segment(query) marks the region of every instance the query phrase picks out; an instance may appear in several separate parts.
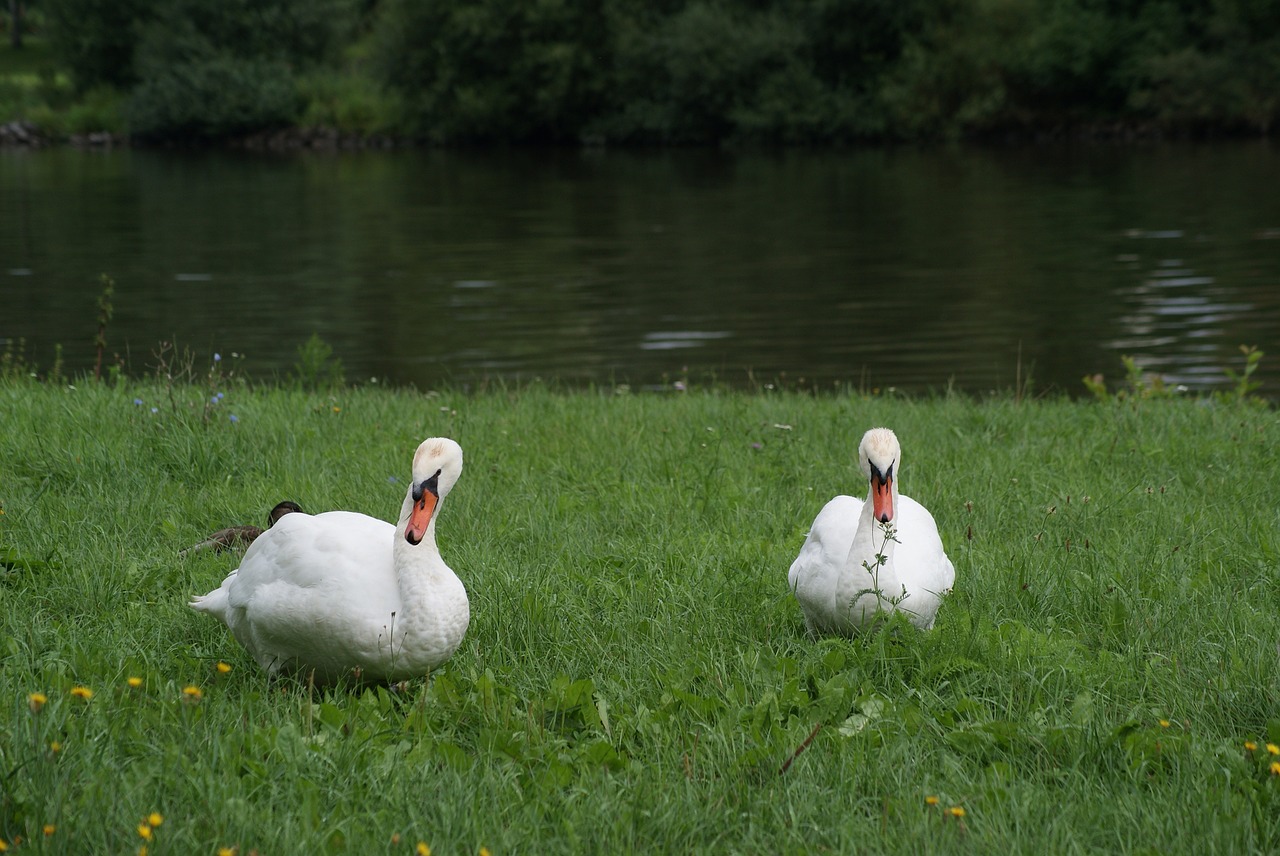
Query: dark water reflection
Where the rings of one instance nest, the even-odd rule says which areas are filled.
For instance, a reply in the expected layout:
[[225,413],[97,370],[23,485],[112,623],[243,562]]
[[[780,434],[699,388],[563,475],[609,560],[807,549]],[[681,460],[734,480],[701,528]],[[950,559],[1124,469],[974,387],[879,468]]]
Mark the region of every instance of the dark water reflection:
[[1223,366],[1241,366],[1240,344],[1256,344],[1269,353],[1260,370],[1273,397],[1280,385],[1280,153],[1266,143],[1174,147],[746,154],[711,152],[431,152],[290,156],[145,152],[0,152],[0,338],[26,338],[29,354],[46,367],[60,342],[71,367],[89,367],[99,275],[107,271],[118,283],[110,340],[136,373],[147,370],[156,342],[169,338],[198,350],[245,353],[250,373],[289,370],[301,342],[317,331],[344,361],[350,380],[374,376],[421,386],[534,376],[647,385],[688,374],[738,385],[785,376],[789,384],[842,382],[914,390],[1011,388],[1019,370],[1033,373],[1037,385],[1080,393],[1085,373],[1121,374],[1120,354],[1193,389],[1227,386]]

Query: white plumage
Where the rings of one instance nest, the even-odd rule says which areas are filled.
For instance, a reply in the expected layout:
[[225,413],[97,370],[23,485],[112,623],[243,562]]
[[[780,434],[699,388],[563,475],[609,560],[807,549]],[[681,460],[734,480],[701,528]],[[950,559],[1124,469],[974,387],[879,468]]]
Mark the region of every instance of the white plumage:
[[366,682],[393,682],[427,674],[450,657],[459,646],[469,625],[469,603],[464,585],[440,557],[434,535],[439,506],[462,472],[462,449],[451,439],[435,438],[424,441],[414,455],[411,480],[397,525],[354,512],[294,513],[286,515],[253,542],[240,564],[215,591],[192,599],[191,607],[217,616],[266,671],[313,675],[319,684],[347,677]]
[[858,448],[859,463],[869,485],[866,501],[843,495],[831,499],[816,517],[804,545],[789,570],[788,580],[812,633],[850,634],[875,622],[883,614],[902,610],[916,627],[931,628],[943,596],[954,584],[955,569],[946,555],[933,516],[919,503],[897,492],[902,453],[897,438],[888,428],[875,428],[865,434]]

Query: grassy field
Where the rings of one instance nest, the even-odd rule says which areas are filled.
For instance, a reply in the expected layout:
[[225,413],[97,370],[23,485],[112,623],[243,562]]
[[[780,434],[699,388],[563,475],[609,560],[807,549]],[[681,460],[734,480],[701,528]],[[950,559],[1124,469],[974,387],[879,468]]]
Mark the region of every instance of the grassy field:
[[[1280,504],[1276,502],[1280,417],[1274,407],[1203,400],[1092,402],[896,398],[702,390],[670,395],[542,390],[423,394],[361,387],[322,394],[222,382],[168,388],[151,383],[62,384],[0,381],[0,838],[33,852],[178,854],[412,853],[421,841],[437,854],[689,852],[742,853],[1264,853],[1280,851],[1280,775],[1266,744],[1280,744]],[[440,549],[471,592],[473,623],[460,652],[431,678],[396,689],[313,691],[298,682],[270,683],[221,625],[184,605],[236,566],[235,556],[177,553],[215,528],[259,520],[286,497],[313,511],[347,508],[387,518],[398,510],[414,445],[428,435],[451,435],[466,449],[466,470],[439,517]],[[902,491],[931,507],[958,574],[930,634],[896,621],[855,640],[808,638],[785,573],[820,505],[837,492],[863,493],[851,455],[865,428],[892,426],[903,442]]]

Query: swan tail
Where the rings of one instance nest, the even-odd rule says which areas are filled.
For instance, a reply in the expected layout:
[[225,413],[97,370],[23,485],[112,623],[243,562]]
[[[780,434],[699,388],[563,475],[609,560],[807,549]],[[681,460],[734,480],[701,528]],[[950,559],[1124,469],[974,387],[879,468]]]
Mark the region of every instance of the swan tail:
[[189,606],[197,611],[212,614],[224,620],[229,608],[229,596],[225,585],[204,595],[193,596],[189,602]]

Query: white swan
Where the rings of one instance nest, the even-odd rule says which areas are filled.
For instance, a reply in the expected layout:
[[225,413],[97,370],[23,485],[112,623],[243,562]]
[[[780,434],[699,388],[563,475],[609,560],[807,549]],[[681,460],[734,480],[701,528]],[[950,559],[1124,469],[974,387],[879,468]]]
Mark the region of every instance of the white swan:
[[363,682],[394,682],[426,674],[449,658],[461,643],[470,619],[466,587],[440,557],[434,535],[439,506],[460,475],[463,450],[451,439],[433,438],[420,443],[413,458],[412,479],[396,526],[362,514],[340,511],[311,515],[298,512],[285,515],[251,544],[239,566],[211,593],[193,598],[190,606],[223,620],[236,638],[269,673],[294,672],[327,684],[346,675]]
[[884,612],[903,611],[914,625],[926,629],[932,627],[943,594],[952,588],[956,571],[945,553],[933,516],[921,504],[897,492],[901,467],[901,449],[895,434],[887,428],[874,428],[864,435],[858,449],[859,465],[870,483],[866,502],[843,494],[829,501],[815,519],[808,536],[788,574],[790,587],[800,604],[809,630],[814,634],[829,633],[849,634],[874,623]]

